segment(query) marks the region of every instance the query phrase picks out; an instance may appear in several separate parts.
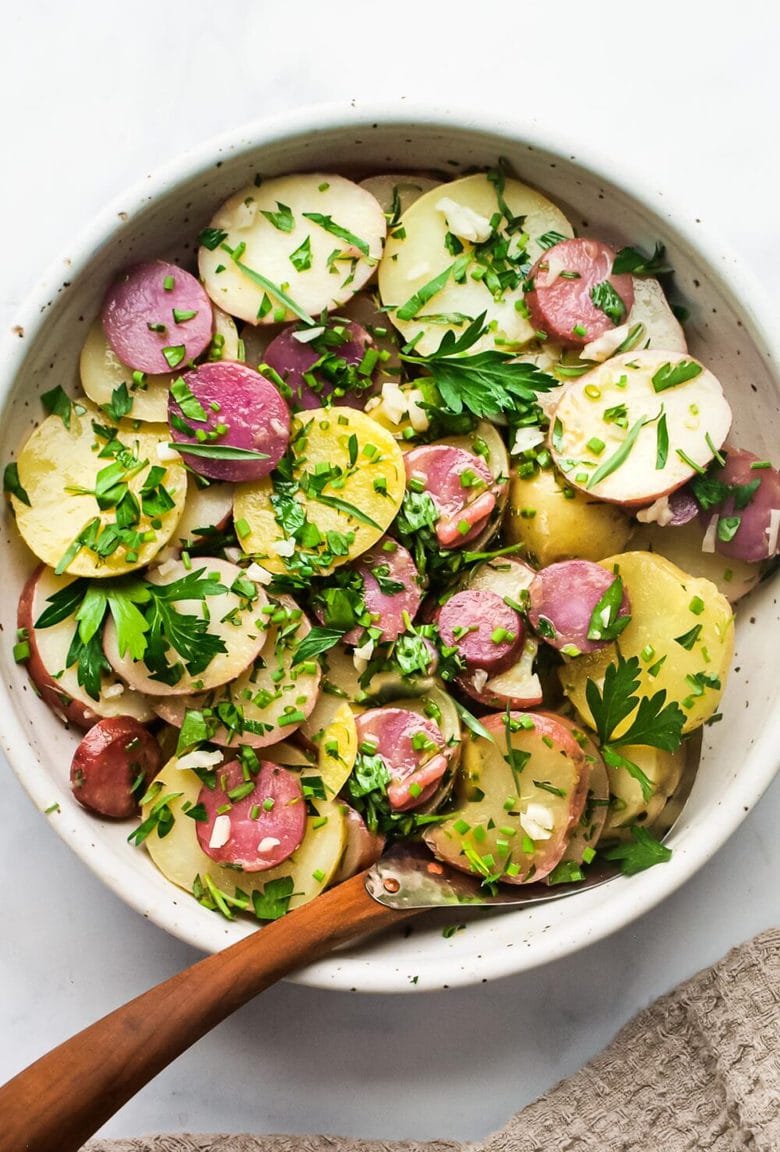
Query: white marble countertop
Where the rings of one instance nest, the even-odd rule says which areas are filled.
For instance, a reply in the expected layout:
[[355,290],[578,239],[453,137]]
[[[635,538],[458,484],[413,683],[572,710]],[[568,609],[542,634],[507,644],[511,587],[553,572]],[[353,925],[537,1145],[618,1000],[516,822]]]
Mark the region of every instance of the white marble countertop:
[[[251,118],[322,101],[415,99],[516,111],[519,134],[528,119],[623,156],[723,234],[780,303],[776,276],[780,247],[776,208],[780,163],[773,126],[780,86],[775,50],[780,27],[778,9],[758,0],[697,6],[657,0],[648,8],[626,3],[613,23],[607,5],[551,0],[422,6],[402,0],[383,8],[362,3],[277,5],[239,0],[137,1],[124,10],[92,0],[66,5],[40,0],[5,16],[0,84],[5,164],[0,189],[3,248],[0,311],[5,324],[50,257],[63,249],[106,201],[177,151]],[[777,920],[779,781],[709,866],[661,906],[618,934],[554,965],[484,986],[408,997],[373,997],[279,985],[214,1031],[111,1120],[106,1133],[136,1136],[153,1130],[331,1132],[366,1137],[479,1139],[606,1044],[621,1024],[656,996]],[[7,767],[1,763],[5,831],[0,843],[5,928],[0,935],[0,1082],[77,1029],[197,958],[195,953],[127,909],[69,852],[31,804]]]

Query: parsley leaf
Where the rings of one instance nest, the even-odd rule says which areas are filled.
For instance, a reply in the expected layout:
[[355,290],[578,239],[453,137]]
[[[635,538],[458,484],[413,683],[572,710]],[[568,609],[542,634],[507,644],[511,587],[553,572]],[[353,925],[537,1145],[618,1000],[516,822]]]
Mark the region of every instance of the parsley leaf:
[[[626,660],[618,653],[618,662],[607,665],[602,690],[590,678],[586,685],[586,697],[602,747],[602,753],[607,761],[616,767],[624,767],[639,782],[645,799],[649,799],[653,791],[652,784],[638,766],[623,756],[618,750],[622,746],[639,745],[652,746],[668,751],[675,751],[681,744],[685,715],[675,702],[666,705],[666,690],[661,690],[650,697],[637,695],[640,683],[640,663],[635,655]],[[633,718],[627,729],[618,737],[614,733],[633,712]]]
[[560,386],[555,379],[532,364],[516,363],[512,354],[492,349],[465,356],[485,331],[485,313],[481,313],[458,337],[451,330],[445,333],[436,351],[426,356],[416,356],[410,352],[401,353],[401,359],[408,363],[425,367],[433,378],[444,405],[456,415],[466,410],[479,418],[492,418],[501,413],[521,413],[534,403],[538,392],[546,392]]
[[617,860],[621,862],[621,872],[628,877],[659,863],[669,861],[673,851],[658,841],[645,829],[636,825],[631,825],[632,840],[613,846],[602,853],[606,860]]
[[70,424],[73,402],[61,386],[57,386],[41,395],[41,401],[48,414],[58,415],[62,420],[66,428],[70,430]]
[[29,507],[31,506],[29,496],[20,481],[18,470],[18,466],[16,462],[11,462],[5,466],[3,477],[3,488],[4,492],[14,495],[21,502]]
[[290,875],[269,880],[264,886],[261,892],[256,890],[252,892],[252,901],[255,914],[258,919],[266,921],[276,920],[285,915],[288,910],[291,899],[294,893],[294,882]]
[[609,280],[604,280],[592,286],[590,290],[590,298],[595,307],[604,313],[616,326],[620,324],[626,314],[625,304]]
[[293,667],[330,649],[342,638],[344,631],[340,629],[320,627],[313,627],[297,646],[292,662]]
[[101,407],[111,419],[117,422],[130,413],[133,403],[133,398],[131,397],[126,383],[122,382],[119,386],[112,391],[111,400]]
[[587,639],[595,641],[611,641],[616,639],[629,623],[631,619],[630,615],[620,615],[623,598],[623,585],[621,577],[617,574],[595,606],[592,613],[587,634]]
[[656,276],[671,273],[674,269],[664,260],[665,248],[662,243],[656,241],[653,255],[648,257],[639,249],[629,246],[620,250],[615,257],[612,270],[614,274],[630,273],[636,276]]

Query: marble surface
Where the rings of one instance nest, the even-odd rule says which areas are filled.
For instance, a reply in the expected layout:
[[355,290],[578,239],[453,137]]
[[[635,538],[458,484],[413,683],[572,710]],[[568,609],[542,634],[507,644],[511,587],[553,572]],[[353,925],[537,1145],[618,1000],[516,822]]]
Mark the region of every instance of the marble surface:
[[[773,54],[780,26],[776,7],[754,0],[709,4],[705,23],[695,6],[656,0],[650,10],[628,2],[611,23],[607,5],[553,0],[421,6],[401,0],[383,9],[357,2],[276,4],[240,0],[136,1],[124,10],[91,0],[68,6],[40,0],[5,15],[0,86],[4,148],[0,217],[3,222],[0,316],[6,325],[44,266],[108,199],[174,153],[253,117],[326,101],[415,100],[516,111],[517,123],[537,122],[622,157],[633,171],[645,172],[722,233],[780,303],[776,278],[780,244],[775,205],[780,166],[772,128],[780,96],[780,77]],[[601,1048],[637,1009],[777,919],[779,781],[707,868],[660,907],[617,935],[541,970],[478,987],[416,996],[366,996],[279,985],[214,1031],[108,1122],[106,1133],[132,1136],[155,1130],[327,1131],[365,1137],[478,1139]],[[0,1082],[91,1020],[197,959],[196,953],[126,909],[49,830],[4,763],[0,767],[3,790],[3,929],[0,933]]]

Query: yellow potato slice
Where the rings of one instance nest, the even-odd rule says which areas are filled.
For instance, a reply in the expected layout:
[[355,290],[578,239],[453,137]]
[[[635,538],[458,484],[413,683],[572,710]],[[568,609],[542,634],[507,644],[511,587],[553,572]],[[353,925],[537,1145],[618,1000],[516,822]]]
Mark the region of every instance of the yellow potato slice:
[[[402,452],[390,434],[364,413],[343,406],[301,412],[294,418],[291,441],[293,481],[298,485],[293,500],[304,509],[310,529],[319,533],[320,543],[312,544],[304,537],[302,546],[277,522],[273,501],[275,494],[273,477],[235,486],[234,519],[241,546],[271,572],[325,575],[367,551],[384,534],[400,508],[405,488],[405,474]],[[330,471],[330,478],[323,485],[320,478]],[[338,535],[328,541],[329,532]],[[335,538],[339,548],[331,547]]]
[[638,766],[653,785],[653,793],[648,800],[644,799],[639,781],[624,768],[606,765],[611,800],[604,829],[605,836],[639,822],[645,827],[650,827],[661,813],[680,782],[687,754],[685,744],[672,753],[649,746],[626,746],[621,748],[621,755]]
[[[476,174],[439,186],[419,197],[404,213],[398,227],[389,235],[378,271],[379,294],[391,320],[407,341],[420,337],[415,346],[417,354],[428,354],[437,348],[445,332],[460,333],[464,322],[448,322],[446,317],[463,316],[473,319],[485,312],[490,329],[474,348],[520,349],[536,337],[533,326],[515,305],[523,299],[522,279],[515,288],[507,288],[497,300],[485,279],[475,279],[472,274],[480,265],[468,258],[478,245],[493,234],[489,224],[501,207],[496,185],[484,174]],[[506,179],[502,197],[513,217],[525,217],[524,230],[508,234],[504,217],[498,226],[500,240],[507,240],[512,257],[522,256],[524,243],[527,260],[520,260],[515,267],[527,268],[544,250],[538,239],[551,231],[566,239],[574,234],[572,227],[560,210],[542,194],[514,179]],[[450,268],[450,273],[436,292],[432,287]],[[463,252],[453,254],[461,244]]]
[[196,806],[202,783],[194,771],[179,768],[175,757],[164,766],[149,790],[155,793],[154,799],[143,807],[141,819],[146,820],[156,805],[161,805],[168,796],[167,805],[174,819],[169,832],[161,838],[155,828],[143,843],[154,863],[168,880],[191,893],[197,876],[203,884],[207,876],[219,890],[233,897],[237,888],[251,897],[251,892],[262,892],[269,881],[289,876],[293,878],[294,885],[289,907],[294,908],[311,900],[327,886],[336,872],[346,845],[346,828],[343,805],[327,800],[311,801],[318,814],[308,817],[304,839],[294,854],[277,867],[261,872],[250,873],[220,865],[203,852],[198,841],[195,821],[186,815],[184,808]]
[[113,391],[125,383],[132,400],[131,418],[146,422],[163,423],[167,420],[168,398],[170,386],[180,373],[144,374],[142,383],[136,383],[132,370],[120,361],[106,339],[99,317],[90,327],[80,357],[80,374],[82,386],[87,397],[100,407],[111,402]]
[[[216,577],[218,585],[226,590],[202,599],[176,600],[173,606],[182,615],[208,619],[208,635],[222,639],[224,650],[215,654],[204,669],[195,675],[185,670],[175,684],[169,684],[154,678],[143,660],[133,660],[130,652],[120,653],[117,629],[113,616],[107,620],[104,635],[104,650],[109,663],[129,686],[152,697],[178,697],[213,689],[234,680],[257,658],[267,641],[263,611],[268,602],[263,587],[256,586],[257,596],[250,601],[231,588],[238,578],[248,579],[245,572],[230,562],[210,558],[193,560],[189,565],[173,559],[163,565],[149,570],[148,579],[149,584],[164,586],[176,583],[192,573],[203,572],[202,578]],[[182,657],[172,646],[167,657],[171,666],[182,662]]]
[[[90,404],[72,408],[69,429],[58,415],[50,415],[31,435],[18,456],[19,479],[29,498],[29,507],[15,496],[11,497],[19,531],[30,549],[49,566],[56,568],[87,525],[96,519],[102,526],[116,524],[116,508],[101,510],[94,495],[79,493],[70,489],[94,491],[98,474],[113,462],[112,458],[98,455],[107,443],[93,432],[92,422],[105,426],[106,417]],[[186,472],[180,457],[164,448],[170,438],[167,427],[145,424],[137,428],[125,420],[118,425],[117,439],[144,467],[127,481],[137,500],[152,467],[164,466],[166,470],[162,483],[173,501],[173,507],[157,519],[142,513],[136,531],[150,536],[130,552],[122,545],[105,558],[83,546],[62,569],[73,576],[112,577],[144,567],[171,537],[183,512],[187,489]]]
[[504,531],[508,543],[523,545],[523,555],[531,563],[542,567],[562,560],[576,558],[598,561],[625,548],[634,527],[633,521],[617,506],[601,502],[582,494],[568,484],[560,473],[552,469],[539,469],[528,479],[513,475],[510,481]]
[[[628,552],[602,560],[602,566],[612,572],[616,565],[631,604],[631,621],[620,636],[620,651],[626,659],[636,655],[640,664],[639,696],[650,696],[665,689],[667,702],[676,702],[687,716],[683,731],[690,732],[704,723],[716,712],[728,672],[733,649],[734,627],[731,606],[710,581],[692,577],[661,556],[644,552]],[[594,726],[586,698],[586,684],[590,678],[601,688],[607,666],[617,660],[615,646],[611,644],[598,651],[571,659],[559,670],[563,689],[587,725]]]
[[342,701],[336,709],[328,726],[323,730],[319,742],[319,772],[329,794],[336,795],[340,792],[351,772],[357,755],[358,745],[357,731],[354,714],[348,703]]
[[[273,178],[239,190],[224,203],[210,222],[215,247],[201,246],[198,257],[200,276],[211,299],[232,315],[253,325],[295,320],[297,315],[272,288],[280,289],[305,313],[315,318],[324,310],[331,311],[346,301],[367,282],[382,253],[387,223],[377,199],[354,182],[333,174],[306,173]],[[241,253],[237,263],[221,245]],[[269,284],[259,284],[251,273],[260,274]]]

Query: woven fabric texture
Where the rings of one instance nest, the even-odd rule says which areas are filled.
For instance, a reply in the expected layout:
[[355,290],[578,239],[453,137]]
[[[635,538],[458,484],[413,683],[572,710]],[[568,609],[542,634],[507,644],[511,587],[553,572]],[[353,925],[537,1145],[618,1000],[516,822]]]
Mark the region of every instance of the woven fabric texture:
[[274,1136],[169,1134],[129,1140],[92,1140],[83,1152],[780,1152],[780,932],[779,928],[761,934],[642,1011],[620,1031],[609,1047],[581,1070],[517,1113],[504,1128],[481,1143],[353,1141],[332,1136]]

